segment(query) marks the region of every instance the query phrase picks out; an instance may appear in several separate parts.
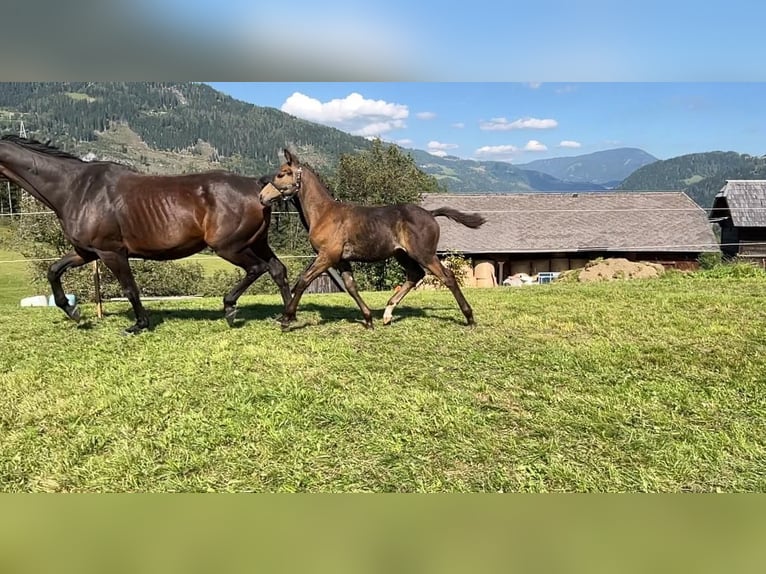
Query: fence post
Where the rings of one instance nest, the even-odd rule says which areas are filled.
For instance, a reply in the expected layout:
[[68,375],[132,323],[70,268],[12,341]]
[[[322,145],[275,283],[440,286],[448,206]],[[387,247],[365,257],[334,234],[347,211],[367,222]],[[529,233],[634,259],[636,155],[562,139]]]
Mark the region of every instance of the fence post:
[[101,294],[100,285],[100,275],[98,265],[98,259],[92,262],[93,273],[94,287],[95,291],[96,309],[96,314],[99,319],[103,318],[103,311]]

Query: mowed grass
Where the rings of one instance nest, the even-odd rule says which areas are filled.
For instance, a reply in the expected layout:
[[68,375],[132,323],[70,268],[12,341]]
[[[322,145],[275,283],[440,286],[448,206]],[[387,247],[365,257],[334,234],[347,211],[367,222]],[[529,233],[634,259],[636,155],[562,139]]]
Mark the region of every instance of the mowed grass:
[[469,330],[449,292],[415,291],[401,304],[390,327],[379,322],[388,293],[363,294],[376,313],[376,330],[364,330],[358,309],[347,295],[305,295],[294,330],[283,333],[273,318],[282,308],[276,296],[243,296],[238,328],[227,328],[217,299],[147,303],[155,328],[134,338],[119,333],[133,322],[127,303],[108,303],[104,320],[94,320],[94,307],[85,304],[83,325],[75,326],[56,308],[0,307],[0,488],[4,491],[307,491],[311,492],[564,491],[763,491],[766,487],[766,285],[759,279],[666,279],[603,284],[555,284],[527,288],[467,289],[479,326]]
[[22,257],[16,252],[0,247],[0,304],[5,303],[15,303],[17,306],[22,298],[36,294],[31,289],[27,274],[28,263],[21,261]]

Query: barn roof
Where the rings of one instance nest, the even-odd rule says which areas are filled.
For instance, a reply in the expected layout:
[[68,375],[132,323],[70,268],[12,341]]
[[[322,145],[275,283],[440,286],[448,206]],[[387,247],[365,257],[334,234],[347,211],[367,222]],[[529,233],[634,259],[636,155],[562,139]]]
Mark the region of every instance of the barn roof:
[[481,212],[488,220],[483,226],[474,230],[440,217],[441,234],[438,248],[441,252],[453,250],[465,253],[619,251],[646,252],[696,252],[719,251],[718,243],[704,210],[683,192],[619,192],[519,193],[478,195],[468,194],[426,194],[421,204],[428,209],[446,206],[469,212]]
[[726,184],[715,197],[710,218],[731,217],[733,225],[739,227],[766,227],[766,180],[727,180]]

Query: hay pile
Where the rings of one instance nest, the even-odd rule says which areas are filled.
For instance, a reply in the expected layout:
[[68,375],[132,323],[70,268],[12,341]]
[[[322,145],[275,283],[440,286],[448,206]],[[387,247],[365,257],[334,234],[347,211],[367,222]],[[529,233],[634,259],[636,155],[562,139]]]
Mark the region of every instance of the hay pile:
[[665,270],[661,264],[645,262],[632,262],[624,258],[610,258],[590,261],[584,268],[567,271],[558,280],[575,280],[581,282],[608,281],[619,280],[656,278],[663,274]]

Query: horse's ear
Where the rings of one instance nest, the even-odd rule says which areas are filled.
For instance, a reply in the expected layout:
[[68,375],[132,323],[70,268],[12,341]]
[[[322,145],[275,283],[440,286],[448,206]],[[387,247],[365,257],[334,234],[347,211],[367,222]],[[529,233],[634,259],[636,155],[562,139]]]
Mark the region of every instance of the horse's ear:
[[297,157],[293,156],[293,154],[286,148],[284,148],[283,151],[285,158],[286,161],[288,165],[298,164],[299,163]]

